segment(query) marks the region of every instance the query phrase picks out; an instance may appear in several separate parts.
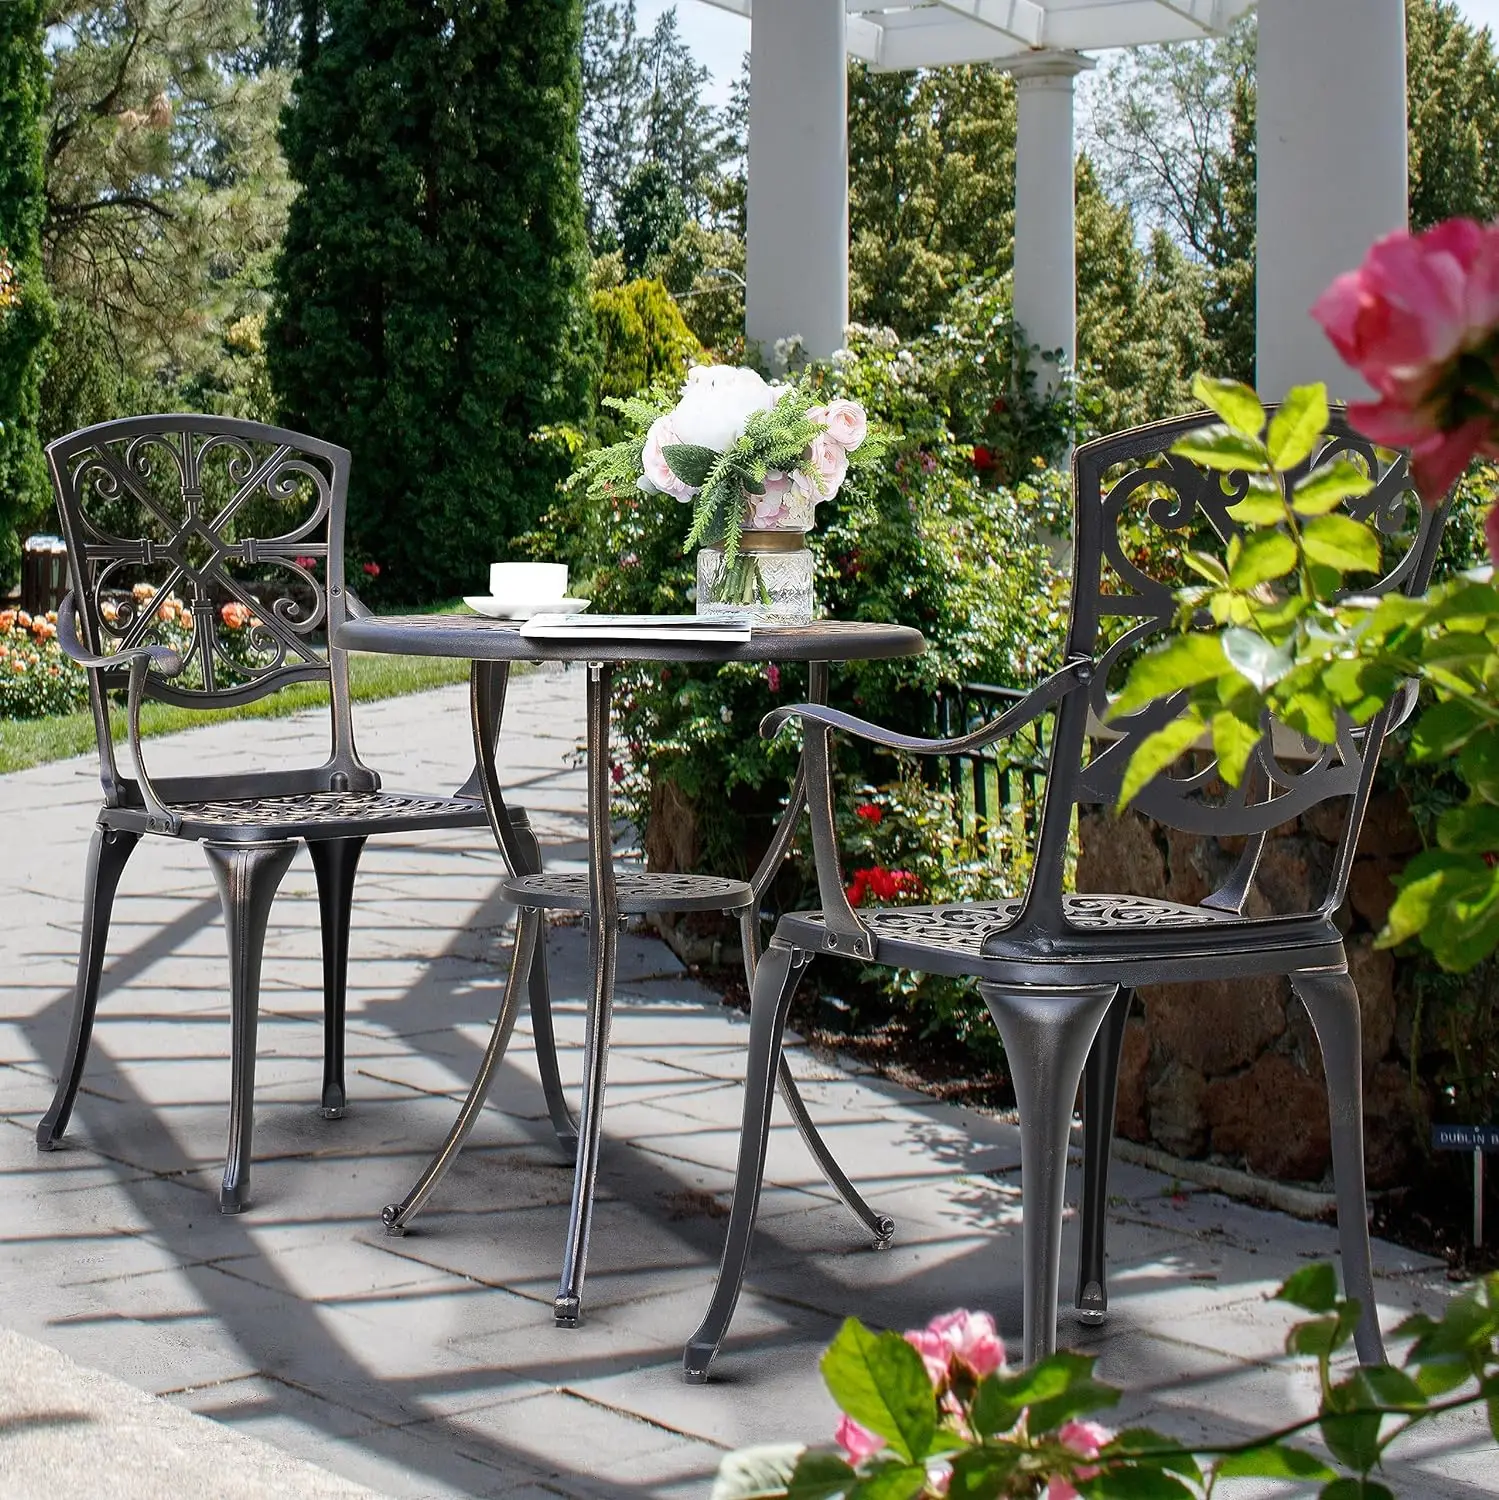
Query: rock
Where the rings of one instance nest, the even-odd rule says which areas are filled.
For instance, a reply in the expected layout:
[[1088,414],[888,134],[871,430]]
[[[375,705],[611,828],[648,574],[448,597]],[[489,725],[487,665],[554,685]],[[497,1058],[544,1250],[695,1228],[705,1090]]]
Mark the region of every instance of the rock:
[[1205,981],[1149,987],[1141,991],[1149,1034],[1168,1057],[1182,1061],[1198,1073],[1211,1077],[1234,1072],[1249,1065],[1286,1030],[1287,981],[1275,975],[1244,980]]
[[1281,1053],[1267,1053],[1243,1074],[1215,1080],[1206,1087],[1201,1107],[1211,1132],[1212,1149],[1230,1157],[1241,1157],[1250,1171],[1275,1178],[1314,1182],[1322,1180],[1330,1160],[1330,1134],[1325,1089]]
[[1372,937],[1359,937],[1346,944],[1349,972],[1358,990],[1360,1002],[1363,1062],[1366,1072],[1386,1057],[1394,1038],[1396,1013],[1394,989],[1395,963],[1391,952],[1374,948]]
[[1201,1073],[1174,1059],[1147,1089],[1150,1134],[1163,1149],[1177,1156],[1190,1157],[1202,1155],[1206,1147],[1208,1134],[1202,1103],[1209,1085]]
[[1331,865],[1329,852],[1323,842],[1299,835],[1269,840],[1258,867],[1255,884],[1266,899],[1273,914],[1284,915],[1313,911],[1325,898]]
[[1358,854],[1393,857],[1414,855],[1423,847],[1422,840],[1406,799],[1402,791],[1376,793],[1371,797],[1358,842]]
[[1375,1189],[1397,1186],[1411,1182],[1410,1174],[1430,1129],[1430,1098],[1425,1085],[1418,1083],[1413,1090],[1409,1070],[1394,1063],[1381,1063],[1366,1079],[1364,1090],[1365,1126],[1365,1167],[1368,1187]]
[[1235,858],[1227,855],[1217,840],[1174,829],[1166,829],[1169,874],[1165,893],[1168,899],[1186,904],[1198,904],[1223,884],[1234,868]]
[[1151,1136],[1147,1116],[1147,1076],[1152,1048],[1150,1034],[1144,1021],[1134,1017],[1127,1023],[1121,1057],[1115,1118],[1115,1129],[1117,1134],[1138,1142],[1148,1142]]
[[1354,911],[1376,932],[1383,927],[1396,893],[1392,878],[1404,866],[1402,861],[1376,856],[1356,859],[1351,871],[1348,889],[1348,899]]
[[1079,891],[1135,895],[1159,900],[1166,894],[1166,869],[1164,857],[1146,820],[1131,812],[1120,818],[1095,812],[1080,815],[1078,827],[1079,849],[1076,886]]

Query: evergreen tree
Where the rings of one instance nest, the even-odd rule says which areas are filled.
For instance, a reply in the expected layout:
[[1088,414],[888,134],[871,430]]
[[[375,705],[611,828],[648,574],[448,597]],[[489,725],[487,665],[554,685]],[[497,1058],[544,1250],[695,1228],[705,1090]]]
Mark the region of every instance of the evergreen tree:
[[584,0],[582,52],[582,103],[579,132],[585,221],[590,242],[596,251],[609,250],[617,239],[618,207],[624,184],[639,161],[638,144],[643,96],[643,55],[636,32],[636,0]]
[[40,0],[12,0],[0,6],[0,255],[6,260],[7,306],[0,308],[0,585],[14,580],[19,556],[18,530],[31,526],[47,509],[50,493],[38,435],[40,379],[55,316],[41,270],[40,238],[44,208],[41,131],[46,89],[46,68],[43,51],[43,6]]
[[304,46],[304,67],[283,125],[288,161],[303,190],[294,204],[278,272],[267,348],[272,378],[286,420],[351,447],[355,460],[349,508],[350,555],[380,566],[379,595],[408,601],[446,597],[477,586],[485,564],[539,517],[566,463],[533,437],[545,424],[582,416],[586,403],[585,250],[577,141],[581,12],[578,0],[327,0],[320,34]]
[[710,185],[724,159],[723,130],[714,112],[703,99],[703,90],[711,75],[696,60],[680,34],[675,8],[663,12],[642,48],[641,75],[646,89],[642,114],[643,138],[641,144],[643,160],[657,164],[679,193],[689,215],[700,220],[708,214]]

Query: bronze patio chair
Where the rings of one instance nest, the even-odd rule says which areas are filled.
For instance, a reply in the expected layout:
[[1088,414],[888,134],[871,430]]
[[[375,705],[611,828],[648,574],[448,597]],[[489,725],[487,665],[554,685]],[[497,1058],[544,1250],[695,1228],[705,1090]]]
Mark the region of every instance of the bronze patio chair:
[[[1326,1065],[1345,1286],[1363,1307],[1355,1342],[1365,1363],[1384,1358],[1374,1300],[1364,1187],[1359,1002],[1336,921],[1383,740],[1412,699],[1408,691],[1357,732],[1344,723],[1332,747],[1295,741],[1298,759],[1287,755],[1285,726],[1268,726],[1241,787],[1225,793],[1206,749],[1194,749],[1134,798],[1134,807],[1168,828],[1244,840],[1243,853],[1223,886],[1196,906],[1126,895],[1065,892],[1064,866],[1074,814],[1081,805],[1114,805],[1134,746],[1181,711],[1185,695],[1159,701],[1098,735],[1128,660],[1174,620],[1176,579],[1157,576],[1190,538],[1228,541],[1238,528],[1226,510],[1245,490],[1168,452],[1178,438],[1215,418],[1199,413],[1092,441],[1074,453],[1074,566],[1065,665],[1000,717],[961,739],[928,740],[897,734],[836,710],[807,704],[774,710],[761,724],[767,735],[800,718],[821,909],[784,914],[757,972],[752,994],[745,1105],[734,1198],[716,1291],[683,1356],[686,1379],[703,1381],[732,1318],[747,1263],[767,1146],[771,1098],[789,1006],[799,978],[817,955],[973,979],[1001,1034],[1019,1108],[1022,1164],[1024,1356],[1031,1363],[1055,1349],[1063,1191],[1073,1109],[1084,1074],[1085,1168],[1077,1307],[1092,1322],[1107,1306],[1104,1245],[1107,1172],[1120,1052],[1132,994],[1142,984],[1285,974],[1311,1014]],[[1055,715],[1040,828],[1023,898],[956,905],[853,909],[846,897],[835,840],[830,770],[834,729],[910,755],[960,754],[995,742],[1045,715]],[[1384,577],[1359,593],[1425,589],[1443,515],[1421,509],[1408,482],[1405,458],[1372,447],[1338,413],[1322,446],[1364,463],[1377,485],[1349,509],[1376,526],[1384,542]],[[1260,853],[1269,831],[1331,797],[1346,799],[1346,823],[1323,899],[1310,911],[1247,915]]]
[[[332,1120],[345,1112],[344,1023],[351,904],[357,863],[368,836],[489,825],[480,790],[481,768],[491,777],[499,707],[476,737],[476,771],[468,784],[451,795],[389,791],[356,752],[345,653],[317,645],[358,603],[345,582],[342,553],[350,454],[334,444],[250,421],[197,415],[159,415],[109,422],[63,437],[46,449],[68,545],[71,592],[57,613],[58,643],[88,671],[104,798],[92,839],[73,1015],[56,1094],[36,1132],[40,1149],[58,1147],[75,1103],[91,1035],[114,895],[127,860],[144,835],[197,841],[208,859],[225,915],[230,965],[231,1076],[228,1148],[220,1210],[236,1213],[248,1204],[259,980],[271,900],[301,841],[308,846],[318,885],[323,951],[325,1041],[321,1113]],[[325,763],[307,769],[153,779],[147,770],[139,729],[141,703],[149,698],[201,710],[248,704],[293,683],[326,683],[331,699],[331,751]],[[528,975],[548,1105],[565,1143],[571,1132],[552,1049],[544,961],[539,949]],[[537,850],[523,811],[511,809],[506,854],[516,873],[540,871]],[[119,769],[106,694],[123,689],[128,695],[128,734],[135,775]]]

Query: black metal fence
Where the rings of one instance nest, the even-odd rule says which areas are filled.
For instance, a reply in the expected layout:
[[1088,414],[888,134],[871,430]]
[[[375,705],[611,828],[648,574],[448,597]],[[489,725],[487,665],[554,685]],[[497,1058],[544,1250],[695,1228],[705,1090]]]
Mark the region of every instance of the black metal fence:
[[[996,829],[1005,826],[1024,839],[1037,832],[1051,721],[1049,714],[1027,726],[1014,735],[971,753],[946,757],[946,780],[953,799],[954,816],[961,830],[983,847],[994,841]],[[961,737],[1002,714],[1014,701],[1026,695],[1021,691],[987,684],[968,684],[943,688],[937,696],[937,733],[944,738]]]

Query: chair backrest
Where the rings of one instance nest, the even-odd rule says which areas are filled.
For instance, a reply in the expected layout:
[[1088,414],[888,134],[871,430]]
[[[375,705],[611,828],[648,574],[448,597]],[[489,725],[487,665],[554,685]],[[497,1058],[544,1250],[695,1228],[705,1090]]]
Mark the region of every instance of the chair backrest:
[[[99,656],[153,643],[172,646],[185,661],[182,674],[169,678],[153,672],[145,684],[148,696],[187,708],[221,708],[249,703],[297,681],[324,682],[330,689],[333,743],[330,766],[352,776],[362,773],[353,744],[345,655],[318,643],[348,612],[341,545],[351,455],[342,448],[302,434],[232,417],[176,414],[129,418],[96,425],[54,441],[46,450],[67,543],[70,582],[84,643]],[[118,785],[104,693],[125,686],[126,672],[108,669],[89,672],[106,795]]]
[[[1096,666],[1087,690],[1071,693],[1060,707],[1053,739],[1040,837],[1024,917],[1044,929],[1062,925],[1062,877],[1073,814],[1079,805],[1116,803],[1126,765],[1140,741],[1182,713],[1188,696],[1182,692],[1108,726],[1111,738],[1097,734],[1131,662],[1158,636],[1172,628],[1178,613],[1175,589],[1198,579],[1180,560],[1189,547],[1218,553],[1241,528],[1226,512],[1247,492],[1247,475],[1220,475],[1169,453],[1177,439],[1218,419],[1205,411],[1100,438],[1074,452],[1074,565],[1067,650],[1070,659],[1091,659]],[[1394,710],[1392,705],[1358,730],[1342,722],[1334,746],[1310,743],[1281,725],[1267,725],[1238,789],[1223,785],[1209,745],[1195,746],[1142,790],[1130,805],[1160,825],[1209,837],[1248,837],[1251,846],[1244,865],[1247,882],[1265,835],[1327,798],[1350,798],[1346,824],[1318,912],[1340,905],[1377,762]],[[1293,479],[1334,454],[1351,458],[1376,481],[1369,494],[1348,504],[1349,514],[1374,526],[1381,539],[1384,571],[1376,583],[1355,579],[1359,596],[1394,590],[1420,594],[1430,579],[1445,510],[1425,510],[1411,487],[1406,456],[1377,448],[1349,427],[1342,409],[1334,409],[1323,443]]]

